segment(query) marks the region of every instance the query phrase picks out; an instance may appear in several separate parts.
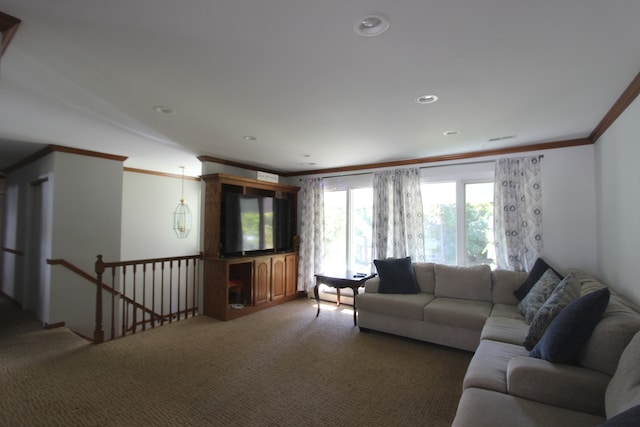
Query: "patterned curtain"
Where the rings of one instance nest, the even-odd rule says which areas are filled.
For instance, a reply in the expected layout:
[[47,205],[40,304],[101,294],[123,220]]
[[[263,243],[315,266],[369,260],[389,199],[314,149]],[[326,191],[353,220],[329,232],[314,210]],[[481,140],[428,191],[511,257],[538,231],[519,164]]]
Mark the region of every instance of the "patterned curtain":
[[494,224],[496,255],[498,268],[519,271],[529,271],[538,257],[542,256],[543,249],[542,214],[542,202],[540,157],[533,157],[511,158],[499,159],[496,165],[494,186]]
[[324,186],[321,178],[314,178],[305,182],[300,192],[301,196],[300,229],[299,252],[298,285],[298,290],[309,292],[315,285],[315,278],[314,274],[322,272],[324,229]]
[[414,262],[423,262],[425,258],[424,251],[423,210],[420,186],[420,174],[417,168],[378,172],[374,174],[373,193],[373,259],[384,259],[390,257],[402,257],[411,256]]

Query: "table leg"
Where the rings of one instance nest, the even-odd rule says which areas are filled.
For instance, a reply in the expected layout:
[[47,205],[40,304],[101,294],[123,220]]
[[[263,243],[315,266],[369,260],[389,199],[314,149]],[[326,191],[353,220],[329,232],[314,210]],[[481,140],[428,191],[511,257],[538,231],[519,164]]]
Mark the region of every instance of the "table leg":
[[341,303],[340,297],[341,298],[340,288],[336,288],[337,294],[337,304],[335,304],[339,307]]
[[314,287],[314,294],[317,305],[317,312],[316,317],[320,316],[319,315],[320,309],[319,294],[318,289],[319,283],[317,277],[316,279],[316,283]]
[[357,311],[356,300],[356,296],[358,295],[359,291],[358,292],[358,287],[354,287],[353,290],[353,312],[354,326],[358,325],[357,324],[357,319],[356,315]]

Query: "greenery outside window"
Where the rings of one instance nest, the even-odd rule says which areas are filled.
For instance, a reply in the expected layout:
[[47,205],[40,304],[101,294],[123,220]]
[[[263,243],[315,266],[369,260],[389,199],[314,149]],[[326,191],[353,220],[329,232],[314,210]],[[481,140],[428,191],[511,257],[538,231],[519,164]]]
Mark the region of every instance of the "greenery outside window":
[[426,261],[451,265],[469,266],[479,264],[487,264],[495,269],[495,257],[493,227],[493,185],[495,166],[494,161],[426,167],[421,170],[421,190],[423,202],[425,253]]
[[324,234],[324,264],[327,271],[338,271],[347,270],[366,273],[370,272],[372,267],[371,251],[372,241],[372,220],[373,192],[372,185],[348,188],[344,185],[332,185],[328,179],[325,183],[324,208],[325,225]]

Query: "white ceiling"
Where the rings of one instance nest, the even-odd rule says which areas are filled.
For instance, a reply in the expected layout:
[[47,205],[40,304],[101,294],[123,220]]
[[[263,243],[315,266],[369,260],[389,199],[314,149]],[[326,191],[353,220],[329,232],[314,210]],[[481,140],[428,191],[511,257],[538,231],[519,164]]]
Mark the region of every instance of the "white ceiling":
[[[197,0],[179,1],[161,0],[0,0],[0,10],[23,20],[0,65],[0,170],[13,163],[9,153],[24,142],[63,145],[129,157],[124,166],[176,173],[183,164],[191,176],[200,174],[199,154],[286,172],[417,158],[587,137],[640,70],[640,0]],[[354,20],[368,12],[382,12],[390,18],[390,30],[377,37],[361,37],[353,31]],[[438,103],[420,106],[414,99],[427,93],[439,96]],[[152,110],[155,105],[171,106],[176,114],[163,115]],[[517,134],[515,139],[489,143],[488,139]],[[461,131],[458,136],[443,136],[448,129]],[[248,134],[259,138],[253,142],[242,138]]]

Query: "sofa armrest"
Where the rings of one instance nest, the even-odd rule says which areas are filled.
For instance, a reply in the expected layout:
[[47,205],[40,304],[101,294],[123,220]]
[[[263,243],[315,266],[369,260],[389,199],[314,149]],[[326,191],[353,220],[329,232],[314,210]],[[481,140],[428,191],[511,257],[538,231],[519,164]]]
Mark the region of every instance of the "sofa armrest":
[[609,375],[596,371],[576,366],[549,362],[545,360],[522,356],[511,358],[507,370],[507,389],[509,394],[523,398],[595,415],[604,416],[605,412],[604,404],[606,388],[611,378]]
[[364,288],[365,286],[365,293],[378,293],[379,291],[379,287],[380,279],[379,277],[375,277],[365,281]]

